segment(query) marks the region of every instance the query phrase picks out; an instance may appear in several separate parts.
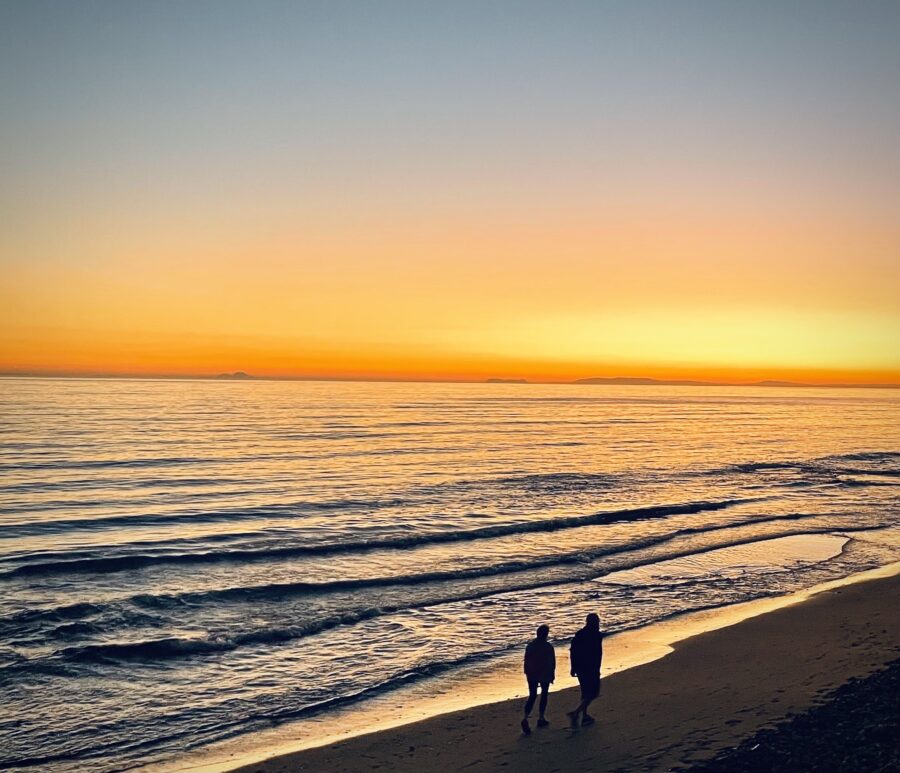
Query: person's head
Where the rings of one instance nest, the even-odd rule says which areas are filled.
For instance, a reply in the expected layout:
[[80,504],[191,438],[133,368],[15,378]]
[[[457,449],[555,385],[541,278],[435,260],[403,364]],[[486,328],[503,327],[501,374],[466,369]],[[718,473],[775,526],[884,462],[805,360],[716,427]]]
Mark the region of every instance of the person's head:
[[549,625],[543,624],[537,628],[536,633],[537,639],[542,640],[546,640],[549,635]]
[[586,618],[586,627],[587,629],[596,631],[600,629],[600,619],[598,614],[594,613],[589,613]]

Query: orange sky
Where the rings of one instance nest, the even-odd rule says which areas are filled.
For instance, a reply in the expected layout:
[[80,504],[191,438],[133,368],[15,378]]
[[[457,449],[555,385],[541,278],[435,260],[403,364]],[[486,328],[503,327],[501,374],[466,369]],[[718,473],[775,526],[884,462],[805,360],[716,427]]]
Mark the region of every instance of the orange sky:
[[[822,222],[784,222],[773,212],[739,216],[720,206],[683,212],[611,212],[599,205],[591,212],[548,213],[534,223],[523,213],[423,213],[411,226],[388,215],[346,224],[348,230],[281,223],[265,234],[205,222],[185,238],[174,223],[159,234],[142,224],[124,233],[109,233],[99,224],[78,224],[91,236],[60,234],[56,252],[67,258],[49,266],[38,261],[13,266],[2,289],[2,371],[203,374],[240,369],[263,375],[479,379],[494,376],[550,380],[622,375],[740,380],[771,378],[823,381],[900,382],[899,264],[892,255],[898,236],[893,225],[830,218]],[[863,253],[872,269],[864,270],[845,255]]]
[[742,381],[771,378],[821,382],[900,382],[900,221],[896,218],[900,117],[885,106],[900,58],[877,8],[845,25],[837,13],[801,20],[772,4],[685,20],[698,11],[650,1],[641,12],[583,5],[564,19],[529,3],[515,26],[503,14],[447,9],[439,19],[406,10],[401,26],[386,8],[365,20],[273,6],[247,27],[246,11],[230,6],[208,30],[203,8],[122,8],[100,27],[73,6],[39,19],[27,4],[8,12],[0,62],[7,115],[0,127],[5,174],[0,241],[0,372],[203,375],[236,370],[272,376],[564,380],[594,376],[637,376]]
[[[780,229],[710,217],[702,223],[662,222],[648,233],[641,218],[607,226],[559,221],[552,230],[472,221],[356,238],[310,239],[309,232],[275,234],[262,241],[199,244],[159,246],[149,233],[126,265],[117,260],[116,243],[94,248],[93,258],[52,272],[21,267],[3,290],[3,370],[199,374],[241,369],[260,375],[425,377],[475,379],[498,376],[556,380],[588,376],[627,375],[743,380],[774,378],[829,381],[894,381],[898,379],[897,264],[887,259],[891,234],[872,233],[865,244],[868,256],[884,254],[884,271],[867,275],[821,257],[859,244],[861,229]],[[791,249],[792,261],[778,263],[779,249]]]

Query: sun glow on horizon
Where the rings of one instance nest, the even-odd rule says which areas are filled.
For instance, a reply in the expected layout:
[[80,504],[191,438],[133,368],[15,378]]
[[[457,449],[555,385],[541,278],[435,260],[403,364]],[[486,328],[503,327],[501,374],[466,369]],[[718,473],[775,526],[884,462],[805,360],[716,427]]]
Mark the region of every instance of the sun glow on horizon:
[[0,125],[4,224],[0,237],[0,373],[202,375],[239,370],[270,376],[479,380],[492,377],[549,380],[621,376],[733,381],[900,382],[900,228],[897,217],[900,114],[890,106],[900,59],[892,34],[897,11],[874,7],[798,17],[772,4],[713,12],[652,1],[632,6],[577,5],[569,15],[526,3],[512,24],[508,8],[380,9],[344,15],[309,6],[266,4],[258,15],[236,5],[218,10],[214,25],[202,6],[109,6],[103,25],[78,6],[7,5],[0,13],[0,87],[7,110]]

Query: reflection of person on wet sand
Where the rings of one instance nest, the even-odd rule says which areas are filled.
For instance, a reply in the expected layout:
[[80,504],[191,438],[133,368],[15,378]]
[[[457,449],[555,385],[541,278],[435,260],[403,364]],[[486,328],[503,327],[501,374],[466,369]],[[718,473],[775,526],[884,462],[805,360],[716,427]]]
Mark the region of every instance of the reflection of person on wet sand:
[[524,708],[524,715],[521,725],[523,731],[527,736],[531,732],[529,718],[537,697],[538,686],[541,690],[539,709],[538,727],[543,727],[549,724],[545,716],[548,700],[549,685],[555,680],[555,650],[548,640],[549,628],[546,624],[537,627],[536,636],[526,647],[524,659],[524,668],[529,690],[529,695]]
[[587,712],[588,706],[600,693],[600,673],[603,654],[602,643],[603,634],[600,629],[600,620],[598,614],[592,613],[587,615],[585,626],[577,632],[571,643],[570,649],[571,675],[578,678],[581,689],[581,701],[576,709],[568,714],[572,728],[578,727],[579,715],[583,726],[593,724],[595,720]]

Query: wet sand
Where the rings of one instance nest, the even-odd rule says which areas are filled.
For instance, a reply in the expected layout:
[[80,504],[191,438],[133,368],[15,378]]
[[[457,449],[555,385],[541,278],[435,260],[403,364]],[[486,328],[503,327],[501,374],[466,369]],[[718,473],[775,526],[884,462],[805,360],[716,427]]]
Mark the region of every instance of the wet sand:
[[[900,575],[839,587],[799,603],[679,642],[669,656],[604,678],[602,695],[591,711],[599,720],[593,727],[569,730],[564,713],[577,702],[576,690],[568,689],[552,693],[548,716],[553,724],[524,738],[519,729],[522,701],[514,700],[476,707],[345,740],[328,746],[303,750],[239,768],[244,773],[289,773],[295,771],[396,771],[453,770],[480,771],[536,769],[541,770],[667,771],[700,763],[728,751],[759,732],[805,712],[831,698],[836,690],[850,681],[874,674],[900,655]],[[557,687],[570,686],[565,655],[561,660]]]

